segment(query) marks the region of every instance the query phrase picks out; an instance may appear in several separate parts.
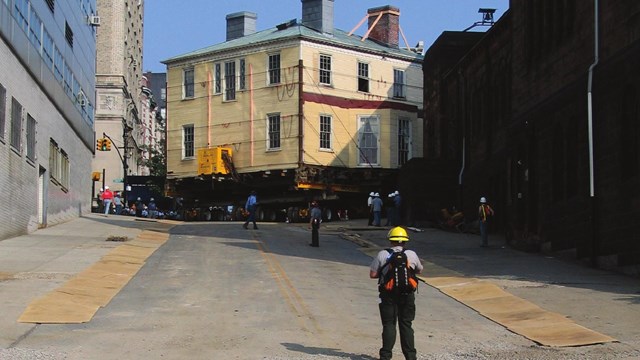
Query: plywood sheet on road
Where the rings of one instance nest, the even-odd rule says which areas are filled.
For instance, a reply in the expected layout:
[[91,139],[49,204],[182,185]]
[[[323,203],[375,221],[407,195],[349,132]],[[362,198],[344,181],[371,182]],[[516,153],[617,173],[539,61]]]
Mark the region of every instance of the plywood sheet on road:
[[19,318],[17,322],[26,323],[83,323],[91,320],[99,308],[107,305],[142,267],[149,256],[169,239],[169,234],[150,231],[142,231],[134,241],[116,247],[94,264],[58,288],[31,303]]
[[473,278],[449,276],[441,277],[420,277],[427,283],[445,294],[477,311],[484,316],[514,332],[523,336],[541,345],[557,347],[579,346],[610,342],[617,340],[584,327],[577,324],[563,315],[547,311],[528,301],[517,297],[509,293],[492,283]]

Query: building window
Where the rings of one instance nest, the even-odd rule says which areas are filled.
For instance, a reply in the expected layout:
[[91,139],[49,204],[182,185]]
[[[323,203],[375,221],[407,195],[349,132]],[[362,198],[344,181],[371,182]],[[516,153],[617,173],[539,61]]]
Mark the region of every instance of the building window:
[[221,65],[217,62],[214,66],[214,79],[215,83],[214,90],[215,94],[219,94],[223,91],[222,90],[221,82],[222,84],[221,73]]
[[70,164],[68,156],[66,152],[58,147],[58,144],[52,139],[50,139],[50,143],[49,160],[50,177],[53,182],[58,184],[65,190],[69,189],[69,184]]
[[236,87],[235,76],[235,61],[225,62],[225,100],[230,101],[235,99]]
[[365,92],[369,92],[369,64],[360,62],[358,62],[358,91]]
[[4,139],[5,137],[6,123],[6,88],[0,84],[0,139]]
[[68,96],[73,96],[72,85],[72,73],[70,68],[66,62],[65,61],[63,66],[64,72],[64,76],[63,87]]
[[194,124],[188,125],[183,125],[183,159],[188,158],[193,158],[195,153],[194,138]]
[[63,75],[64,60],[60,51],[58,47],[54,47],[54,75],[60,84],[62,84],[64,76]]
[[239,62],[239,89],[241,90],[245,90],[246,88],[246,64],[245,59],[240,59]]
[[43,32],[43,58],[45,63],[50,70],[54,69],[53,68],[54,44],[53,40],[48,32],[45,29]]
[[19,27],[22,28],[25,33],[28,33],[28,17],[29,4],[28,0],[14,0],[14,10],[13,12],[14,18],[18,24]]
[[281,144],[281,137],[280,128],[281,130],[280,114],[268,114],[268,146],[267,150],[275,150],[280,148]]
[[194,69],[192,68],[187,68],[189,69],[184,69],[183,74],[183,91],[184,97],[182,98],[193,98],[194,96]]
[[166,88],[161,88],[161,100],[165,101],[166,99]]
[[44,1],[46,2],[51,12],[54,13],[55,11],[55,0],[48,0]]
[[332,149],[331,142],[331,133],[332,117],[327,115],[320,115],[320,149]]
[[11,134],[10,143],[13,148],[19,152],[21,151],[21,143],[22,121],[22,113],[23,109],[21,104],[14,98],[12,98],[12,104],[11,127]]
[[331,56],[325,55],[320,55],[319,70],[319,80],[320,84],[327,85],[331,85],[331,70],[332,60]]
[[376,116],[359,116],[358,121],[358,137],[359,159],[359,165],[364,166],[378,165],[379,151],[379,118]]
[[31,160],[35,162],[36,138],[36,126],[37,124],[34,118],[29,114],[27,114],[26,139],[26,157]]
[[275,84],[279,84],[280,82],[281,69],[280,66],[280,54],[271,54],[268,58],[268,75],[269,77],[268,82],[270,85]]
[[401,166],[407,163],[411,156],[411,122],[409,119],[401,118],[398,121],[398,165]]
[[49,167],[50,171],[49,173],[51,179],[56,181],[57,183],[57,172],[56,170],[59,162],[58,155],[58,146],[56,142],[52,139],[50,139],[49,163]]
[[42,22],[41,20],[31,6],[30,18],[29,31],[29,39],[34,46],[38,51],[39,54],[42,47]]
[[406,98],[405,89],[405,74],[404,70],[394,69],[394,76],[393,93],[393,97],[398,98]]
[[67,22],[65,22],[65,38],[67,42],[71,49],[73,49],[74,36],[73,32],[71,28]]

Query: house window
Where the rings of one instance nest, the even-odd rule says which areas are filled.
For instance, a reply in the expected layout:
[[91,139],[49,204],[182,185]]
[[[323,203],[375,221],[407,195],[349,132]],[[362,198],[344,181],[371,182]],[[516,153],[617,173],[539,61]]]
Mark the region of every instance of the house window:
[[394,76],[393,93],[393,97],[398,98],[404,98],[406,97],[405,90],[405,74],[404,70],[394,69]]
[[21,104],[14,98],[12,98],[12,104],[11,127],[11,136],[10,143],[13,148],[19,152],[21,151],[21,143],[22,121],[22,113],[23,109]]
[[193,158],[195,153],[194,148],[195,150],[194,143],[194,124],[188,125],[183,125],[183,159],[188,158]]
[[225,100],[229,101],[231,100],[235,100],[236,85],[235,78],[235,61],[225,62]]
[[281,127],[280,114],[268,114],[268,146],[267,150],[272,150],[279,149],[281,145],[281,135],[280,131]]
[[36,122],[34,118],[29,114],[27,114],[26,135],[26,157],[31,160],[35,161],[36,137]]
[[6,88],[0,84],[0,139],[4,139],[5,137],[6,123]]
[[215,82],[214,91],[216,94],[220,94],[222,92],[222,88],[221,83],[222,82],[221,75],[221,64],[217,63],[214,66],[214,80]]
[[369,92],[369,64],[360,62],[358,62],[358,91],[365,92]]
[[400,118],[398,121],[398,166],[405,165],[410,158],[411,133],[411,123],[409,119]]
[[189,69],[184,69],[183,76],[183,88],[184,98],[193,98],[194,96],[194,69],[192,68],[187,68]]
[[280,54],[271,54],[268,58],[268,75],[269,77],[268,82],[270,85],[275,84],[279,84],[281,75],[280,70],[281,72],[280,65]]
[[331,56],[325,55],[320,55],[319,72],[319,80],[320,84],[327,85],[331,85],[331,63],[332,59]]
[[239,89],[241,90],[245,90],[246,88],[246,64],[245,59],[240,59],[239,62]]
[[359,116],[358,121],[358,137],[359,159],[359,165],[365,166],[378,165],[379,153],[379,118],[376,116]]
[[332,117],[327,115],[320,115],[320,149],[332,149],[331,142],[331,129]]

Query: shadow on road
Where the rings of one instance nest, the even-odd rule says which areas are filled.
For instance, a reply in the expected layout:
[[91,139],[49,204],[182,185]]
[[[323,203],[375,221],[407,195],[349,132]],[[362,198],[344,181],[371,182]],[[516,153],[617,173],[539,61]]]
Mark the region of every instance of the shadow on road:
[[323,355],[346,358],[352,360],[376,360],[376,358],[363,354],[358,354],[346,353],[335,349],[314,347],[310,347],[299,344],[291,343],[282,343],[288,350],[307,354],[312,355]]

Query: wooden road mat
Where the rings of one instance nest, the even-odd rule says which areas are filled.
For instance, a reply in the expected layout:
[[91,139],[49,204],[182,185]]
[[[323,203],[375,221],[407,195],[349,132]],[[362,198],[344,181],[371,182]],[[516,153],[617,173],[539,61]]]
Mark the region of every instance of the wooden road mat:
[[517,297],[505,291],[496,285],[479,279],[454,276],[443,276],[439,277],[419,277],[428,284],[461,303],[477,311],[482,315],[514,332],[523,336],[541,345],[555,347],[579,346],[611,342],[618,340],[586,328],[577,324],[563,315],[547,311],[528,301]]
[[169,234],[151,231],[142,231],[135,240],[121,245],[115,248],[90,267],[86,269],[60,287],[31,302],[17,321],[23,323],[84,323],[90,321],[100,307],[106,306],[144,265],[147,258],[168,240]]

